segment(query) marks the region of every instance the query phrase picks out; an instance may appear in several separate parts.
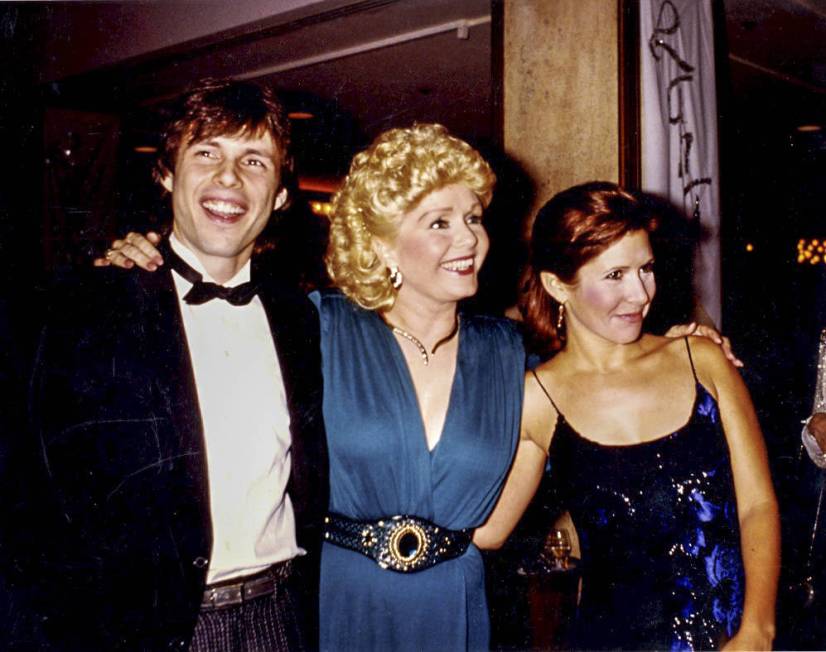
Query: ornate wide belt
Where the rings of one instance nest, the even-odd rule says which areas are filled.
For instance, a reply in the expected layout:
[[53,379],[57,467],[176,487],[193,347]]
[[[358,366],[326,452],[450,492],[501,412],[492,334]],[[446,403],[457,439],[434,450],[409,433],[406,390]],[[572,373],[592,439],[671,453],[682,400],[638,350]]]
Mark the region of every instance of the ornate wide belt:
[[463,555],[471,541],[472,529],[450,530],[418,517],[405,515],[397,515],[373,521],[363,521],[351,519],[331,512],[325,519],[325,540],[336,545],[361,553],[374,560],[382,568],[405,573],[423,570],[436,564]]

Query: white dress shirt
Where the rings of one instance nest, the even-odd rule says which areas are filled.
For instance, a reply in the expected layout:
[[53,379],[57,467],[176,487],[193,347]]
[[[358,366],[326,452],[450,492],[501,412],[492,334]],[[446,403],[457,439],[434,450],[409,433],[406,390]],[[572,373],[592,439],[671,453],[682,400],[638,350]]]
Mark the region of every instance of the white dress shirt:
[[[286,488],[290,473],[290,422],[283,380],[266,314],[258,295],[246,306],[234,306],[219,298],[200,305],[189,305],[182,299],[193,285],[173,271],[174,279],[191,358],[203,426],[207,461],[213,541],[207,581],[213,583],[258,572],[271,565],[304,553],[296,544],[294,511]],[[172,234],[169,241],[174,251],[207,281],[214,282],[195,256]],[[249,260],[225,286],[231,287],[250,280],[250,265]]]

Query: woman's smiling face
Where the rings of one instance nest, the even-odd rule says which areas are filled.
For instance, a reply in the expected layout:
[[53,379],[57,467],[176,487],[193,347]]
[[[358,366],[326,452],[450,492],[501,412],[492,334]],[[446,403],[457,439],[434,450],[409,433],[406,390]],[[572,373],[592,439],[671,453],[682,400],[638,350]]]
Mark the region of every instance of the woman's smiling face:
[[643,320],[649,309],[656,290],[656,286],[653,268],[653,255],[648,235],[644,230],[630,232],[580,268],[573,284],[564,286],[566,294],[565,300],[567,329],[582,327],[611,342],[623,344],[635,341],[641,334]]
[[388,262],[395,262],[405,278],[398,297],[440,302],[455,302],[474,295],[478,288],[478,273],[488,251],[489,239],[482,222],[483,206],[474,193],[463,184],[454,184],[431,192],[413,209],[403,215],[394,242],[387,245]]

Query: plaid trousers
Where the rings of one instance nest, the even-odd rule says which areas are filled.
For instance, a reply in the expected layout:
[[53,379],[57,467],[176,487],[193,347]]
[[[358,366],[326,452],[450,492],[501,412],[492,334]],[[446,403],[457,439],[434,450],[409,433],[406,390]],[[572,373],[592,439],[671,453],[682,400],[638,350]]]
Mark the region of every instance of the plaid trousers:
[[290,580],[278,584],[273,594],[259,597],[244,603],[223,608],[201,610],[189,648],[191,652],[303,652],[308,649],[304,620],[299,608],[300,602]]

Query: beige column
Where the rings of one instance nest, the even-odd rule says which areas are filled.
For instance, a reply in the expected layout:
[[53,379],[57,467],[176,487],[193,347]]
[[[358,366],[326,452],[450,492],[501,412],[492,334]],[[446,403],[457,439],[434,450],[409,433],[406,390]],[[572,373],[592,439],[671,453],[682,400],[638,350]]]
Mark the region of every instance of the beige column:
[[592,180],[619,181],[619,135],[618,0],[503,0],[503,141],[506,152],[524,168],[536,185],[536,208],[558,191],[577,183]]

